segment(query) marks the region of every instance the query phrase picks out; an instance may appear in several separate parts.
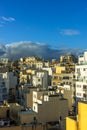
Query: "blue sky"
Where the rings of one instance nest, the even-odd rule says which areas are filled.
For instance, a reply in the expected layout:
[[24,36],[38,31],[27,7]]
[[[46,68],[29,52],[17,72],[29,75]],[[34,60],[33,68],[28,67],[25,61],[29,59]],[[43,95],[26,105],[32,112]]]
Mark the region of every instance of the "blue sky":
[[53,48],[76,48],[87,49],[87,1],[85,0],[0,0],[0,43],[8,44],[9,43],[23,41],[29,41],[36,42],[45,43],[49,45]]

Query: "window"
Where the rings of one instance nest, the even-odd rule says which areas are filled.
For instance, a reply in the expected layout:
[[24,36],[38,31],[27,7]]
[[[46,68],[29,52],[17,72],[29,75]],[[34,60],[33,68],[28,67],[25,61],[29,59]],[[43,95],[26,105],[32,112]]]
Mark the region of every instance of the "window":
[[37,98],[37,95],[35,94],[32,96],[35,98]]
[[80,72],[80,68],[77,68],[77,72]]
[[86,94],[83,94],[83,97],[86,98]]
[[78,88],[81,88],[81,85],[77,85]]
[[83,64],[83,61],[80,61],[80,64]]
[[40,82],[40,79],[38,79],[38,82]]
[[58,76],[54,76],[53,80],[54,79],[58,79]]
[[81,96],[81,93],[77,93],[77,96]]
[[63,78],[59,77],[59,81],[60,80]]
[[6,95],[2,95],[2,97],[5,101],[7,99],[7,95],[5,94]]
[[72,77],[75,78],[75,75]]
[[83,89],[87,89],[87,85],[83,85]]
[[83,72],[84,71],[87,69],[83,68]]
[[84,80],[86,78],[84,75]]
[[34,110],[36,110],[36,108],[38,107],[34,106]]
[[3,85],[5,85],[5,82],[2,82]]
[[2,90],[3,93],[7,92],[7,90],[8,89],[4,88]]
[[53,85],[56,85],[55,81],[54,83],[53,81]]
[[69,79],[69,76],[65,76],[65,77],[62,78],[64,79]]

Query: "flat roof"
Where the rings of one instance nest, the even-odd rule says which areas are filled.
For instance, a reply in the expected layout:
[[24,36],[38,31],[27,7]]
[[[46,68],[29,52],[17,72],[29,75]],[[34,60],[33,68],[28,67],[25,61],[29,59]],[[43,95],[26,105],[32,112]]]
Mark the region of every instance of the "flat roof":
[[31,110],[23,110],[19,111],[19,114],[37,114],[35,111]]
[[57,95],[49,95],[49,97],[59,97],[60,100],[68,100],[66,98],[60,97],[60,96],[56,94]]

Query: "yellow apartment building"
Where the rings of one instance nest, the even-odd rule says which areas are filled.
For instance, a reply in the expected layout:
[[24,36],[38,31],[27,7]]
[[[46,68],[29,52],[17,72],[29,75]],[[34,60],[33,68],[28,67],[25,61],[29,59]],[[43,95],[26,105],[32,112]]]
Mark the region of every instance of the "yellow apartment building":
[[62,82],[61,79],[61,74],[59,73],[53,73],[52,78],[52,86],[58,86],[58,84]]
[[77,123],[75,119],[71,118],[68,118],[67,116],[66,121],[66,130],[78,130],[77,127]]
[[64,72],[66,70],[65,66],[55,66],[56,70],[56,74],[57,73],[61,74],[63,70]]
[[78,106],[78,129],[81,130],[86,130],[87,128],[87,103],[79,103]]
[[87,128],[87,103],[83,102],[79,102],[78,105],[78,112],[77,119],[75,120],[72,118],[67,117],[66,120],[66,130],[86,130]]
[[26,83],[31,82],[31,77],[34,73],[35,75],[36,70],[30,69],[25,69],[27,70],[20,71],[19,77],[20,77],[19,79],[21,84],[23,82]]
[[65,72],[65,67],[63,66],[55,66],[55,73],[53,73],[52,78],[52,86],[57,86],[60,82],[61,84],[61,74],[64,70]]

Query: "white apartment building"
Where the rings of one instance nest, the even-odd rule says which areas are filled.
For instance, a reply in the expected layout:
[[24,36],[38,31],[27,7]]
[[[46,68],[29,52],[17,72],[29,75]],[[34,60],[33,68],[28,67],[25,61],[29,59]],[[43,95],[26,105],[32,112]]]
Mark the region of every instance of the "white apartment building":
[[48,91],[44,90],[46,91],[42,90],[40,92],[39,88],[38,91],[33,91],[33,108],[32,109],[36,112],[38,112],[38,108],[37,103],[40,104],[42,104],[43,100],[45,103],[45,101],[49,101]]
[[39,70],[41,71],[37,71],[35,75],[32,76],[32,82],[33,86],[38,87],[47,88],[48,86],[48,72],[43,70]]
[[35,63],[35,68],[38,69],[42,69],[43,67],[43,62],[40,61]]
[[53,73],[53,68],[49,67],[43,67],[42,70],[44,70],[48,72],[48,85],[51,86],[52,75]]
[[48,71],[49,76],[52,76],[53,70],[51,67],[43,67],[42,70],[44,70]]
[[36,69],[43,69],[43,67],[44,67],[48,68],[49,66],[49,62],[42,61],[38,61],[34,63]]
[[80,100],[87,101],[87,52],[83,52],[85,53],[81,56],[79,56],[78,61],[78,65],[75,66],[75,70],[76,84],[76,97],[77,101]]

